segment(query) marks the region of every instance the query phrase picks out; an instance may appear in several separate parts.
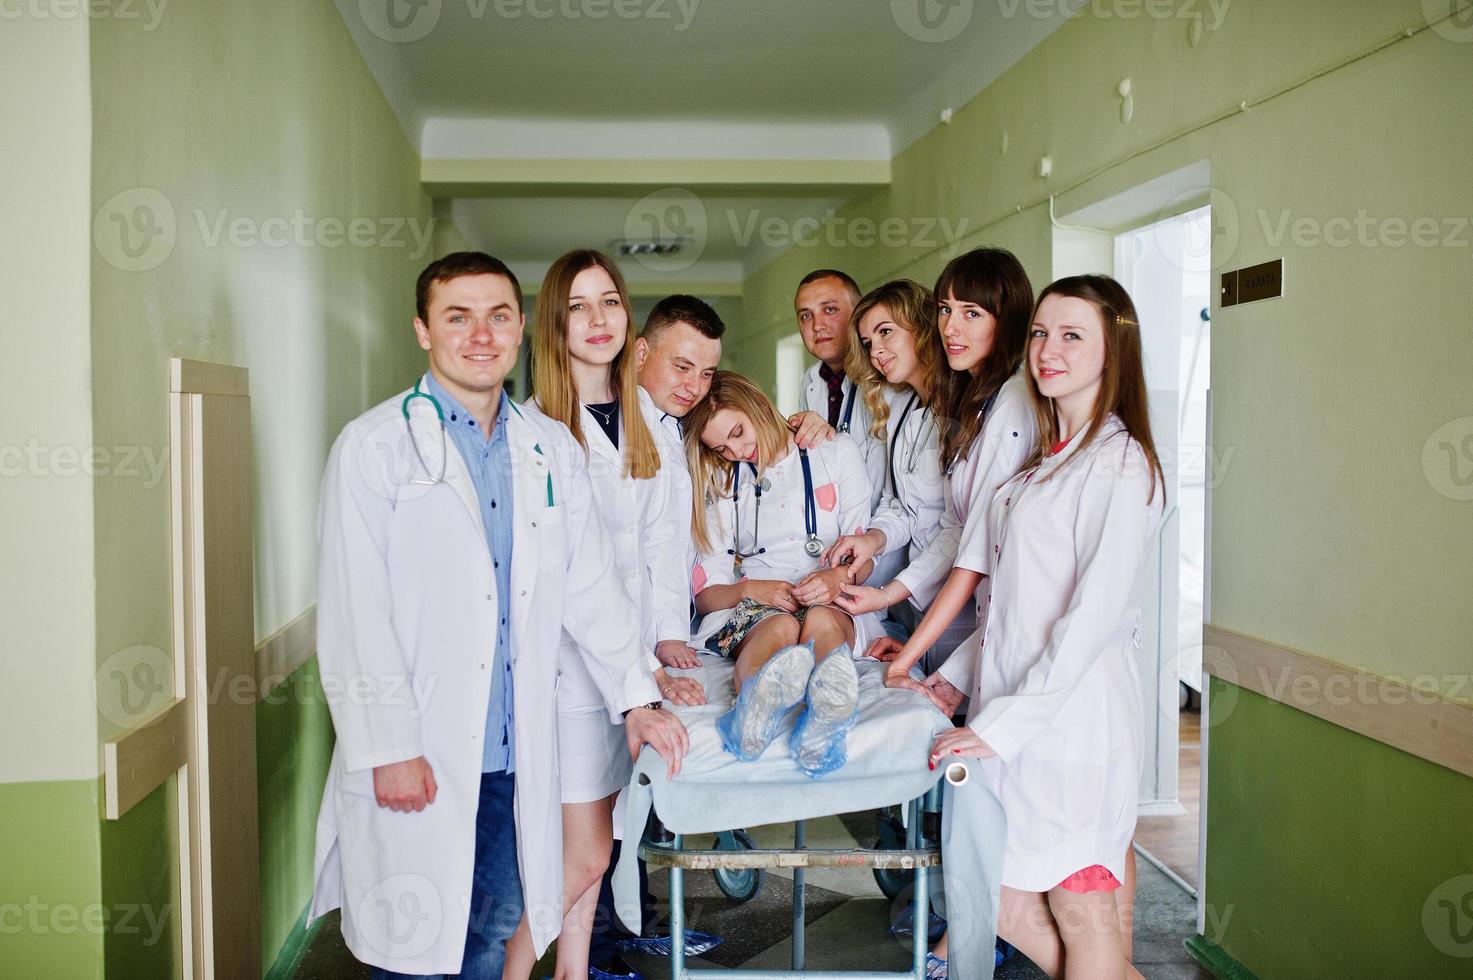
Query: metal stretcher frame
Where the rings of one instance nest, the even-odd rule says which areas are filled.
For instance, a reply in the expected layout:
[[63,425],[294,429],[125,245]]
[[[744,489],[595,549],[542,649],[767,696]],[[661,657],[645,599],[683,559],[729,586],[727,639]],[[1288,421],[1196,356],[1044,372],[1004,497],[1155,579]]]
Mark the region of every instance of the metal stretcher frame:
[[[921,846],[922,813],[939,804],[940,782],[911,802],[905,849],[810,849],[805,846],[806,830],[804,821],[796,821],[793,849],[716,850],[691,850],[682,847],[682,835],[676,835],[671,846],[643,840],[639,854],[651,868],[669,868],[670,936],[681,937],[685,934],[684,895],[684,872],[688,870],[715,870],[723,868],[788,868],[793,870],[792,939],[791,970],[735,970],[686,967],[683,941],[671,942],[671,980],[688,980],[696,975],[711,974],[734,980],[777,980],[781,978],[814,977],[829,980],[925,980],[929,913],[929,871],[941,865],[940,845]],[[805,971],[806,945],[806,870],[811,867],[856,867],[914,870],[912,967],[907,971]]]

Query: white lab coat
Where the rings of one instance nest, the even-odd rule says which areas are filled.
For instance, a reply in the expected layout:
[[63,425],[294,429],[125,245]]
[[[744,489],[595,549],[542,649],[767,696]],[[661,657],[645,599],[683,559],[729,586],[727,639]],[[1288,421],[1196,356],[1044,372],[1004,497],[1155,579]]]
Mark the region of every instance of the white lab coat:
[[672,460],[669,470],[672,513],[678,515],[678,534],[685,547],[682,567],[683,575],[683,587],[686,603],[684,608],[689,626],[690,574],[697,560],[691,533],[693,490],[680,419],[672,415],[660,413],[653,431],[661,451],[663,469],[667,458]]
[[[461,967],[468,916],[485,723],[495,661],[499,600],[475,490],[464,462],[423,399],[412,402],[413,427],[424,461],[414,452],[401,410],[405,391],[350,422],[334,444],[323,480],[319,525],[318,657],[337,737],[318,821],[311,918],[341,906],[344,940],[358,960],[413,975],[457,972]],[[515,478],[510,617],[515,706],[515,816],[523,896],[539,954],[556,935],[561,921],[562,846],[554,713],[558,639],[564,629],[577,638],[613,714],[658,697],[641,658],[637,610],[622,598],[608,537],[594,509],[582,450],[563,427],[522,415],[513,408],[506,426]],[[395,813],[374,799],[373,767],[425,756],[439,785],[437,800],[420,813]],[[413,482],[437,475],[444,459],[444,480],[434,485]],[[592,594],[609,598],[597,603],[576,600]]]
[[1163,510],[1163,489],[1158,485],[1148,504],[1153,478],[1142,449],[1113,415],[1093,442],[1074,459],[1072,446],[1045,460],[1033,475],[1019,474],[996,494],[988,511],[991,595],[971,696],[969,724],[998,754],[980,767],[1007,813],[1008,837],[1002,884],[1025,891],[1044,892],[1078,871],[1098,863],[1124,882],[1124,861],[1135,827],[1143,741],[1143,710],[1136,655],[1139,648],[1143,571]]
[[[725,495],[706,502],[706,516],[712,551],[700,554],[693,575],[692,591],[697,594],[710,585],[732,585],[742,578],[776,580],[796,583],[820,568],[820,559],[805,552],[805,488],[799,450],[794,449],[762,474],[771,484],[762,495],[759,519],[752,469],[744,464],[737,502]],[[816,533],[825,550],[842,535],[861,532],[868,527],[870,516],[868,477],[857,446],[848,438],[834,438],[809,451],[817,519]],[[878,615],[871,613],[856,618],[854,656],[862,655],[869,643],[883,632]],[[700,647],[731,618],[732,609],[720,609],[703,616],[693,642]],[[732,557],[734,505],[740,516],[741,546],[746,553],[765,547],[765,553],[744,559],[739,577]]]
[[906,391],[896,398],[886,425],[884,492],[873,516],[871,527],[885,533],[884,555],[899,554],[908,562],[916,559],[940,531],[942,518],[946,510],[946,480],[940,463],[940,425],[932,412],[920,406],[918,396],[912,391]]
[[[640,609],[641,643],[646,669],[652,674],[661,667],[653,651],[657,641],[671,639],[686,643],[689,638],[689,574],[683,558],[689,547],[689,509],[680,514],[674,487],[681,475],[690,486],[684,459],[671,456],[667,440],[653,432],[661,415],[641,388],[637,393],[641,414],[660,453],[660,469],[652,478],[635,480],[624,475],[624,452],[611,441],[590,410],[581,407],[581,427],[588,446],[588,470],[595,507],[614,544],[612,556],[620,583],[630,602]],[[558,698],[563,794],[563,802],[582,803],[605,798],[627,783],[631,766],[619,717],[608,717],[606,702],[572,635],[565,628],[561,638]],[[524,412],[550,422],[534,398],[523,405]]]
[[[959,461],[949,476],[944,477],[943,511],[933,537],[895,578],[909,589],[918,608],[929,608],[954,566],[985,573],[988,567],[973,555],[987,553],[986,507],[997,488],[1017,472],[1032,450],[1038,434],[1026,377],[1020,371],[1003,384],[966,458]],[[887,548],[899,547],[903,528],[898,524],[894,541],[887,530]],[[986,580],[978,586],[977,603],[985,601]],[[910,536],[916,535],[916,523],[909,523]]]
[[[852,398],[853,406],[848,434],[860,448],[871,492],[870,507],[872,512],[876,509],[885,485],[885,442],[870,433],[873,417],[855,383],[846,376],[842,384],[845,402]],[[821,363],[814,363],[804,374],[799,392],[799,411],[813,411],[827,420],[828,406],[828,385],[819,374]],[[886,397],[891,403],[893,415],[895,392],[887,390]],[[840,417],[842,423],[842,407]]]

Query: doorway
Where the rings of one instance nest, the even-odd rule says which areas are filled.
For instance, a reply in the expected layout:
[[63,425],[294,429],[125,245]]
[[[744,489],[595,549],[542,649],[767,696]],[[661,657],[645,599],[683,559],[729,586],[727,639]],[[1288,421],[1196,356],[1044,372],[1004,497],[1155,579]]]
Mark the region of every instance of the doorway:
[[1166,508],[1147,571],[1140,667],[1143,690],[1145,740],[1137,840],[1146,859],[1158,864],[1192,893],[1199,889],[1201,861],[1201,638],[1207,602],[1207,512],[1212,473],[1208,420],[1210,364],[1212,215],[1204,163],[1054,220],[1054,277],[1092,272],[1113,275],[1133,297],[1139,315],[1153,435],[1166,481]]

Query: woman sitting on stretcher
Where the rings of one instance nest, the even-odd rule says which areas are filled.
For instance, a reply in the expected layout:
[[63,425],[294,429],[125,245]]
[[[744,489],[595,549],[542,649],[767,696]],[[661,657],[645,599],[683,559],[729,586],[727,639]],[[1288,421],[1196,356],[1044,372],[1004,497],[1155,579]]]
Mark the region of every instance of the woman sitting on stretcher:
[[806,451],[797,447],[781,415],[758,386],[740,374],[724,371],[716,374],[709,395],[685,419],[685,441],[694,487],[693,539],[698,553],[692,585],[697,610],[703,617],[694,643],[735,661],[736,705],[717,722],[726,749],[746,762],[757,758],[776,737],[792,707],[806,705],[790,739],[792,755],[806,774],[817,777],[840,767],[845,759],[845,738],[857,715],[858,681],[849,650],[862,650],[883,631],[875,614],[853,617],[831,605],[842,584],[863,580],[871,565],[823,568],[819,556],[843,534],[861,532],[870,521],[870,484],[864,461],[852,439],[834,439]]

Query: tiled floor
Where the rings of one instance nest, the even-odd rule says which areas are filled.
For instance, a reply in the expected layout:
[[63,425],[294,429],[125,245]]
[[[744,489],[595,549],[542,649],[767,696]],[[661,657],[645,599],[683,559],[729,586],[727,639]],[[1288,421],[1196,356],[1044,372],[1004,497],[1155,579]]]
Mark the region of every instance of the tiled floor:
[[[909,963],[908,941],[891,936],[887,928],[899,904],[885,898],[868,869],[814,869],[807,874],[807,969],[904,969]],[[772,871],[760,893],[749,903],[739,904],[722,896],[709,873],[687,873],[687,914],[690,927],[720,935],[726,941],[690,965],[720,968],[789,968],[791,944],[791,873]],[[1204,980],[1208,977],[1187,954],[1181,942],[1193,931],[1195,911],[1189,896],[1156,869],[1140,861],[1134,960],[1143,974],[1152,980]],[[334,913],[319,929],[296,975],[299,980],[368,977],[367,969],[354,962],[343,946]],[[853,814],[809,822],[808,844],[815,847],[870,846],[874,841],[874,814]],[[792,825],[749,828],[758,846],[792,846]],[[1044,975],[1019,954],[1003,965],[998,978],[1032,978]],[[668,960],[630,955],[629,960],[652,980],[668,973]],[[668,874],[657,871],[651,878],[652,890],[662,902],[668,894]],[[551,975],[552,959],[549,954],[533,976]]]

